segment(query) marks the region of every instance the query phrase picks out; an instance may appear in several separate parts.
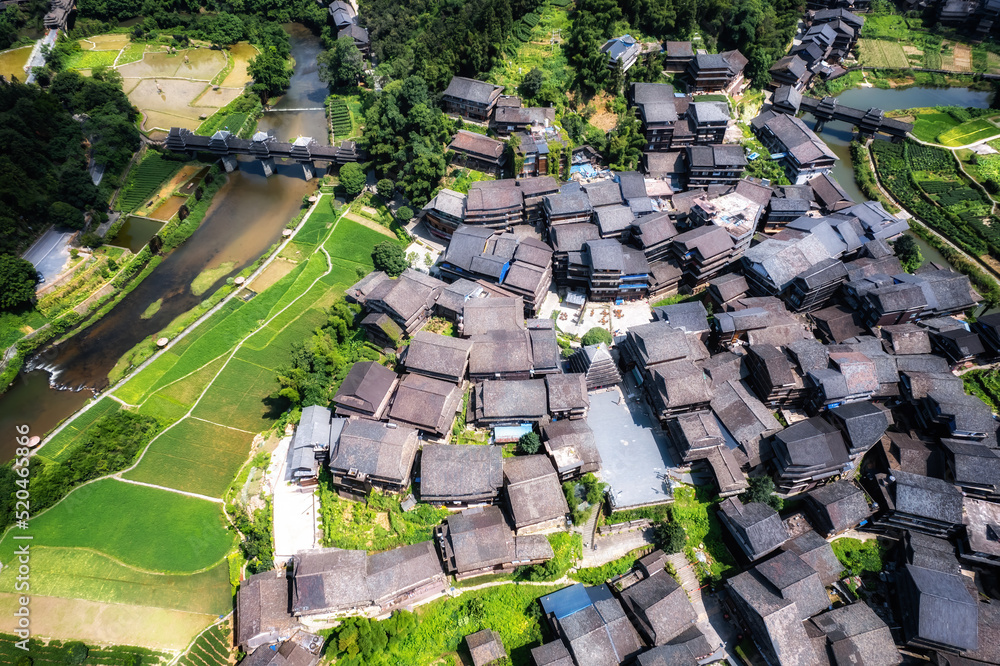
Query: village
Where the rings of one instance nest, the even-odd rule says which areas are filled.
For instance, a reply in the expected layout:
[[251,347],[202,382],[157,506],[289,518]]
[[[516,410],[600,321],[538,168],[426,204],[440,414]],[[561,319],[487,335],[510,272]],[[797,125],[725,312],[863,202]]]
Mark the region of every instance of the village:
[[[893,248],[910,226],[878,202],[853,200],[830,173],[837,157],[816,133],[825,121],[848,120],[864,140],[898,141],[914,128],[875,109],[854,109],[804,93],[809,80],[839,77],[864,21],[851,4],[811,6],[790,53],[773,67],[768,102],[748,126],[769,154],[748,151],[727,98],[743,91],[746,58],[737,51],[710,55],[683,41],[657,45],[678,85],[632,82],[626,94],[645,137],[641,171],[609,171],[594,147],[568,145],[551,108],[526,107],[500,85],[455,76],[441,98],[446,113],[480,129],[460,129],[449,144],[453,164],[493,177],[473,182],[466,193],[441,188],[409,226],[435,259],[392,276],[375,270],[348,289],[345,298],[362,309],[357,322],[389,361],[355,363],[330,405],[306,406],[276,453],[274,517],[277,570],[252,575],[239,586],[235,639],[249,654],[244,663],[317,663],[322,631],[350,617],[387,618],[476,584],[503,585],[555,558],[551,536],[569,531],[582,536],[581,567],[610,562],[623,546],[642,549],[632,568],[593,586],[573,581],[539,599],[548,640],[530,649],[530,663],[540,666],[745,664],[983,664],[1000,662],[997,587],[1000,461],[993,408],[965,390],[960,373],[1000,358],[1000,314],[988,314],[969,278],[933,261],[905,271]],[[314,494],[317,484],[328,484],[342,498],[363,503],[371,493],[399,496],[406,512],[424,503],[449,510],[429,540],[381,552],[321,547]],[[664,552],[658,535],[680,488],[708,493],[722,541]],[[475,666],[508,662],[497,626],[468,634],[461,655]],[[626,72],[651,49],[626,35],[604,44],[608,67]],[[590,474],[603,483],[601,504],[583,525],[574,525],[576,482]],[[784,186],[747,173],[755,160],[773,160],[786,177]],[[735,563],[724,576],[706,575],[722,549]],[[866,568],[843,547],[848,540],[876,554]],[[816,131],[797,116],[812,113]]]
[[[72,666],[970,666],[1000,663],[1000,51],[997,0],[739,0],[656,3],[636,0],[314,0],[166,3],[9,0],[0,19],[0,86],[10,98],[5,118],[50,104],[67,119],[57,140],[20,121],[10,137],[38,143],[39,166],[9,219],[19,235],[3,250],[25,268],[25,302],[3,309],[4,418],[33,422],[28,453],[0,469],[0,606],[21,608],[14,547],[32,541],[29,656],[14,648],[19,617],[0,611],[0,661],[15,666],[62,663]],[[31,463],[31,521],[14,520],[18,468]],[[96,91],[116,101],[135,148],[113,137]]]

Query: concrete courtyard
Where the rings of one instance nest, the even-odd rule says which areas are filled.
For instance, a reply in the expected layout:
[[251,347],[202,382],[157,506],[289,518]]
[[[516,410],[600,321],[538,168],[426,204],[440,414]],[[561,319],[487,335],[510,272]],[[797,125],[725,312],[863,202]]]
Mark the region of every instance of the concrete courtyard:
[[682,478],[673,469],[679,466],[670,453],[668,443],[658,423],[651,416],[641,395],[636,393],[633,399],[627,401],[620,388],[590,394],[588,422],[594,432],[596,444],[602,459],[601,479],[609,485],[615,507],[619,508],[665,502],[673,497],[667,480],[668,472],[675,478]]

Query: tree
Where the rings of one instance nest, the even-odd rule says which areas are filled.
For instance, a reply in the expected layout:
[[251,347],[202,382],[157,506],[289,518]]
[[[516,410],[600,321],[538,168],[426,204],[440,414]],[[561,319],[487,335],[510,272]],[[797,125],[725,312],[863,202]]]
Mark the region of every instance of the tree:
[[399,220],[405,224],[410,221],[414,217],[414,213],[412,209],[406,206],[401,206],[398,210],[396,215]]
[[264,102],[268,97],[278,94],[288,87],[292,73],[287,66],[285,58],[280,55],[275,47],[271,46],[266,48],[257,56],[250,60],[247,71],[254,80],[252,89]]
[[739,496],[742,503],[763,503],[768,505],[776,511],[780,511],[783,507],[783,503],[782,499],[774,494],[774,484],[772,479],[766,475],[761,477],[751,477],[749,480],[749,486],[747,490]]
[[63,658],[65,663],[71,666],[77,666],[84,663],[89,653],[87,646],[83,643],[79,641],[72,641],[64,644],[64,651]]
[[393,198],[395,187],[393,181],[387,178],[384,178],[377,181],[377,191],[380,197],[387,201]]
[[80,210],[69,204],[58,201],[52,204],[49,209],[49,219],[54,225],[74,229],[82,229],[84,225],[84,215]]
[[0,291],[0,311],[13,311],[25,306],[31,302],[35,294],[35,287],[38,282],[38,273],[31,263],[19,257],[7,254],[0,254],[0,283],[3,287]]
[[243,39],[246,33],[246,28],[242,19],[234,14],[223,12],[214,17],[211,21],[206,31],[206,35],[210,41],[214,44],[225,47],[231,46]]
[[653,541],[656,546],[665,553],[670,554],[681,552],[686,544],[686,533],[682,526],[678,523],[673,521],[667,521],[655,524]]
[[317,58],[320,79],[332,87],[345,86],[356,86],[364,71],[364,65],[363,56],[351,37],[347,36],[338,39],[331,49],[320,54]]
[[604,343],[610,345],[613,343],[613,338],[611,333],[605,329],[600,327],[594,327],[587,331],[581,339],[581,344],[585,346],[595,345],[603,342]]
[[905,271],[912,274],[923,262],[923,257],[919,246],[916,242],[914,238],[908,235],[903,235],[893,243],[893,248]]
[[522,97],[528,100],[532,100],[538,96],[544,84],[545,80],[543,72],[537,68],[532,68],[527,74],[518,87],[518,91]]
[[397,243],[387,240],[376,245],[372,253],[372,259],[376,270],[384,271],[391,277],[397,277],[407,268],[408,264],[404,249]]
[[349,196],[354,197],[363,191],[366,181],[366,177],[360,165],[356,163],[352,162],[342,166],[339,173],[340,182]]
[[538,434],[533,431],[521,436],[518,441],[518,449],[523,453],[529,455],[537,453],[541,446],[541,442]]

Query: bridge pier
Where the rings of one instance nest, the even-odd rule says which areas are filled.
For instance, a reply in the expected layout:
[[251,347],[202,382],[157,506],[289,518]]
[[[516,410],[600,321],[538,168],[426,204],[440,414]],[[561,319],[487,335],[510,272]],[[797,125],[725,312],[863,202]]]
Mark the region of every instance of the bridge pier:
[[264,159],[260,159],[259,161],[262,166],[265,177],[269,177],[276,173],[276,167],[274,158],[266,158]]
[[311,161],[301,162],[299,163],[303,170],[304,174],[305,180],[311,180],[315,178],[316,172],[316,168],[315,163]]
[[817,119],[814,128],[814,132],[818,134],[822,132],[823,128],[826,125],[824,120]]
[[226,172],[230,173],[238,169],[238,161],[236,155],[230,155],[225,155],[221,157],[221,160]]

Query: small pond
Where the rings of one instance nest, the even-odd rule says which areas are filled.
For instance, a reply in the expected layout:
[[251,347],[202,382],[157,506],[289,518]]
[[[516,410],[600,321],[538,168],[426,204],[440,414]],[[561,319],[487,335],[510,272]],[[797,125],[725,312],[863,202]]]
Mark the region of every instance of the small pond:
[[120,229],[112,242],[115,245],[127,248],[134,253],[138,253],[164,225],[162,221],[139,216],[129,216]]

